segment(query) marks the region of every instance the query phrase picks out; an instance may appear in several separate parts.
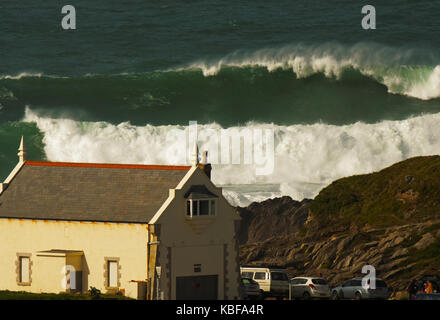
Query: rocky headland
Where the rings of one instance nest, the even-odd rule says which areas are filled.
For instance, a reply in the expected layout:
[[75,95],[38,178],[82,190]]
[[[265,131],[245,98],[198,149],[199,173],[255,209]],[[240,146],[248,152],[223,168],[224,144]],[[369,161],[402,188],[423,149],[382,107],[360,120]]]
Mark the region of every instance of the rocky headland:
[[313,200],[307,199],[296,201],[288,197],[271,199],[242,208],[237,208],[242,220],[238,236],[240,243],[240,264],[245,265],[268,265],[285,267],[291,277],[304,275],[317,276],[322,275],[333,285],[338,285],[345,280],[357,276],[363,276],[360,269],[367,264],[372,265],[376,268],[377,276],[385,280],[394,292],[403,291],[412,278],[424,275],[440,275],[440,156],[429,156],[408,159],[375,173],[348,177],[337,180],[322,190]]

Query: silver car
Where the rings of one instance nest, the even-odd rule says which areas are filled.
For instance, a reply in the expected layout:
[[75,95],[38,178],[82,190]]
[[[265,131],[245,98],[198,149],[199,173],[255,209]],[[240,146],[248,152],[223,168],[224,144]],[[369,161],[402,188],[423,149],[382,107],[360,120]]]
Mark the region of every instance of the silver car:
[[332,298],[336,300],[339,299],[355,299],[359,300],[366,299],[388,299],[389,295],[389,291],[387,286],[385,282],[380,279],[376,279],[376,288],[374,289],[370,288],[370,284],[369,279],[366,285],[366,289],[362,285],[362,278],[354,278],[347,281],[342,285],[332,289]]
[[296,298],[308,299],[315,298],[321,298],[325,299],[331,297],[331,291],[327,282],[325,279],[316,277],[298,277],[291,279],[291,297],[295,299]]

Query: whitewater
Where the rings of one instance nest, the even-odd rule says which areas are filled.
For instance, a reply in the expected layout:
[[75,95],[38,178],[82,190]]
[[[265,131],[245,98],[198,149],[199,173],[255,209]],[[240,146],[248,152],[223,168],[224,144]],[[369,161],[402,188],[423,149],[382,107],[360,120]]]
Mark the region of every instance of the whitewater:
[[[284,126],[266,123],[249,122],[245,125],[225,128],[225,130],[241,130],[245,128],[269,128],[275,131],[275,160],[273,174],[260,176],[255,174],[255,164],[214,164],[212,179],[218,185],[224,187],[224,194],[233,205],[245,206],[252,202],[283,195],[288,195],[295,199],[312,198],[317,195],[322,188],[339,178],[352,175],[374,172],[402,160],[416,156],[440,154],[440,113],[412,117],[401,121],[383,121],[372,124],[358,122],[348,125],[338,126],[321,123],[306,125],[299,124]],[[191,163],[189,157],[176,155],[169,143],[170,131],[186,129],[184,125],[172,125],[156,126],[152,125],[136,126],[126,122],[118,123],[78,121],[65,118],[53,118],[39,115],[37,111],[27,107],[22,121],[35,123],[44,136],[44,151],[49,161],[182,165]],[[200,125],[200,128],[218,130],[223,127],[215,123]],[[201,141],[199,149],[204,150],[206,146]]]
[[323,74],[328,78],[341,79],[344,72],[351,69],[360,72],[363,76],[368,76],[387,87],[389,93],[400,94],[423,100],[428,100],[440,97],[440,57],[435,53],[427,51],[421,52],[414,48],[399,48],[371,43],[359,43],[349,46],[332,42],[316,45],[295,44],[283,46],[279,48],[265,48],[251,52],[244,50],[237,50],[219,59],[213,60],[199,60],[176,70],[201,69],[205,77],[218,75],[220,71],[226,67],[242,68],[247,67],[264,67],[270,72],[278,70],[291,70],[299,80],[317,74]]

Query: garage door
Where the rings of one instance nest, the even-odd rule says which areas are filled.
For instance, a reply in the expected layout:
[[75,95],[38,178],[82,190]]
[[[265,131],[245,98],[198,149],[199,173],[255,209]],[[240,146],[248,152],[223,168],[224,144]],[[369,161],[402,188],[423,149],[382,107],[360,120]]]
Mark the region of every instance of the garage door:
[[176,299],[180,300],[184,299],[191,300],[215,300],[219,297],[217,296],[218,284],[218,275],[210,275],[208,276],[176,277]]

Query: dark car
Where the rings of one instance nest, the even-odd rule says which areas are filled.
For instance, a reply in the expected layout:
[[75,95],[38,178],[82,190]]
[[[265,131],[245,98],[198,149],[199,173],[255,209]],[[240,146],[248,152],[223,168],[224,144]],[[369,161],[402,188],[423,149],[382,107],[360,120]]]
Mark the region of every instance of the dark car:
[[432,283],[433,293],[440,293],[440,288],[439,284],[440,280],[439,277],[430,275],[425,275],[417,280],[415,284],[418,293],[424,293],[425,288],[425,284],[428,280],[429,281]]
[[428,294],[424,293],[420,293],[418,294],[417,294],[415,299],[418,300],[440,300],[440,293],[436,293]]
[[[425,284],[429,281],[432,285],[432,293],[435,294],[439,294],[440,292],[440,279],[438,276],[430,275],[425,275],[418,279],[414,282],[412,281],[408,287],[408,290],[410,290],[410,295],[409,299],[412,299],[423,300],[428,298],[427,297],[422,295],[426,294],[425,289]],[[431,300],[431,298],[427,299],[430,300]]]
[[252,279],[248,278],[243,278],[241,279],[242,289],[242,298],[245,299],[258,299],[262,298],[262,291],[258,283]]

